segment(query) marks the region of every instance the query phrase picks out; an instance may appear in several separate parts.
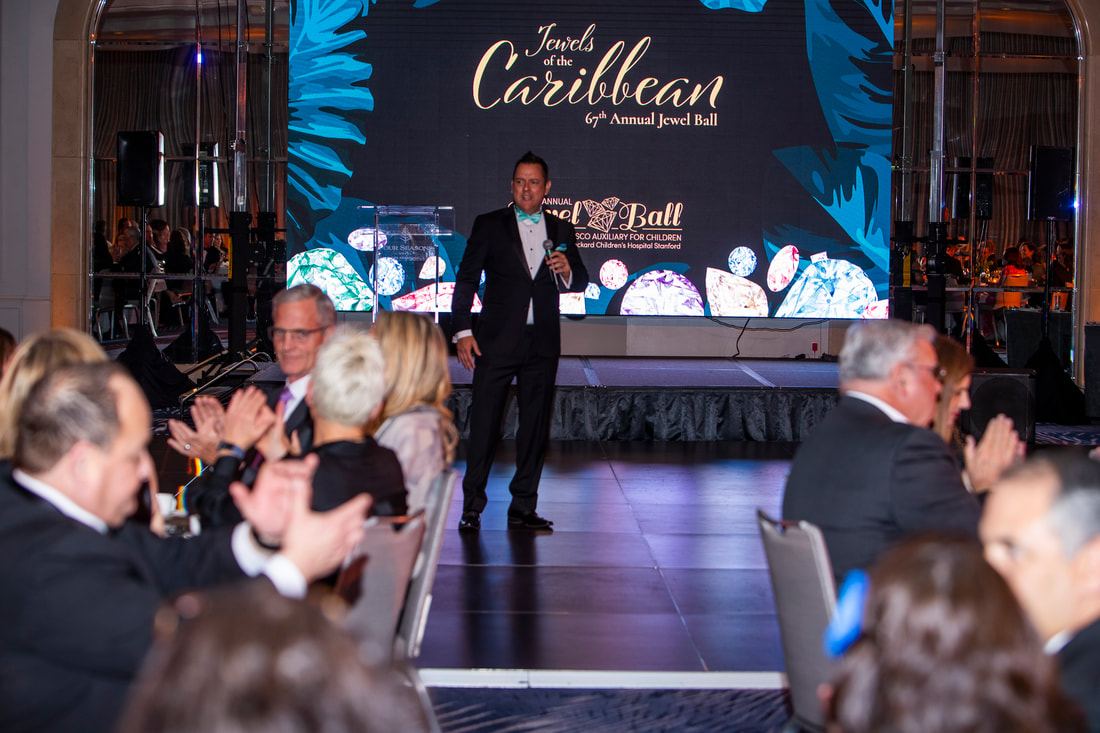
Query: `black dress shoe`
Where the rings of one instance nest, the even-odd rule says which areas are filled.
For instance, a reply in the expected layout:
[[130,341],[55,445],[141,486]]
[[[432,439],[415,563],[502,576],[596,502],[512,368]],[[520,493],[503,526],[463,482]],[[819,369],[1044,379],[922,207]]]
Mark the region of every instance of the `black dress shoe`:
[[479,512],[469,511],[463,513],[458,526],[459,531],[465,531],[470,532],[479,531],[481,526],[480,520],[480,516]]
[[509,511],[507,521],[509,529],[517,529],[553,532],[552,528],[553,522],[542,517],[533,512],[522,514],[516,514]]

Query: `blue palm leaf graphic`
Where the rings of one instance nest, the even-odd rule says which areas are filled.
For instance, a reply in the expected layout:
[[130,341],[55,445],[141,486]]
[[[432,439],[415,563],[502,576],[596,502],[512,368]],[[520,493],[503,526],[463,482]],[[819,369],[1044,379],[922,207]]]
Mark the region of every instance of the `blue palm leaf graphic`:
[[305,242],[312,238],[316,223],[339,206],[344,186],[351,177],[348,151],[354,145],[362,145],[366,140],[361,127],[362,115],[374,109],[374,98],[365,83],[372,75],[372,66],[344,50],[367,36],[362,30],[343,31],[348,24],[367,15],[372,0],[339,1],[327,0],[298,0],[291,5],[289,102],[288,184],[298,195],[288,196],[288,214],[292,228],[296,228],[298,241]]

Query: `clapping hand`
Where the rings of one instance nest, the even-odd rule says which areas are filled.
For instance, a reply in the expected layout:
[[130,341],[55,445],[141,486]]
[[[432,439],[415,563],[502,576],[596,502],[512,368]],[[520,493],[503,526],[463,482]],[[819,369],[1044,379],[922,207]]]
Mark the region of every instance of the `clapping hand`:
[[216,446],[222,438],[223,423],[225,410],[219,400],[206,394],[196,397],[190,411],[195,428],[191,428],[181,420],[169,419],[168,426],[171,436],[167,443],[179,453],[189,458],[195,457],[210,465],[216,460]]
[[1012,420],[1003,414],[999,414],[988,423],[980,441],[976,442],[972,436],[967,436],[963,450],[966,471],[970,478],[974,491],[979,493],[992,488],[1004,470],[1024,456],[1026,445],[1018,436]]

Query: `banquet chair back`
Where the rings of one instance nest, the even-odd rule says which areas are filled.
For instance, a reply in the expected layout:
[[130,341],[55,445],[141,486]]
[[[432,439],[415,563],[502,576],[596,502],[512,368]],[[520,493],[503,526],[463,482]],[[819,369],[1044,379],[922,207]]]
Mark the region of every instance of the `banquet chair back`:
[[347,630],[358,640],[363,657],[368,664],[386,666],[392,661],[396,631],[425,532],[426,521],[422,513],[411,517],[373,517],[367,520],[363,537],[346,559],[337,579],[336,592],[350,604],[345,623]]
[[776,521],[758,509],[757,517],[767,559],[780,628],[784,661],[789,685],[793,715],[785,730],[824,730],[824,716],[818,696],[818,687],[829,680],[833,664],[824,652],[824,632],[836,608],[836,593],[831,566],[822,533],[818,527],[806,521]]

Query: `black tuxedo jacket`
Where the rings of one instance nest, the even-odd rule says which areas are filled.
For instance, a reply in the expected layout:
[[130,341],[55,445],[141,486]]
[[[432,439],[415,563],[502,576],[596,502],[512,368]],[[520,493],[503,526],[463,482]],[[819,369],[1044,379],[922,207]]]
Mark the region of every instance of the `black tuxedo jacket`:
[[810,521],[823,531],[835,578],[839,581],[849,569],[869,569],[884,550],[907,535],[923,531],[956,530],[976,537],[980,510],[979,501],[964,488],[960,470],[941,437],[930,430],[892,421],[872,404],[845,395],[798,450],[793,461],[783,500],[783,519]]
[[21,731],[112,731],[131,681],[151,644],[155,614],[166,597],[183,590],[244,577],[231,552],[229,532],[211,533],[192,539],[160,539],[141,526],[130,524],[106,536],[62,514],[53,506],[15,484],[7,469],[0,476],[0,633],[0,730],[10,733]]
[[1087,720],[1088,730],[1094,733],[1100,733],[1100,618],[1074,635],[1070,640],[1057,654],[1060,670],[1061,687],[1064,694],[1079,705]]
[[[471,329],[471,307],[483,270],[486,278],[482,311],[474,335],[483,354],[490,357],[508,357],[521,345],[521,336],[526,325],[528,306],[532,301],[536,344],[541,354],[556,357],[560,352],[559,295],[553,274],[543,262],[532,279],[527,263],[513,206],[476,217],[457,275],[452,307],[454,332]],[[544,211],[547,236],[555,245],[564,244],[572,272],[571,292],[583,292],[590,281],[575,243],[575,232],[572,225]]]

